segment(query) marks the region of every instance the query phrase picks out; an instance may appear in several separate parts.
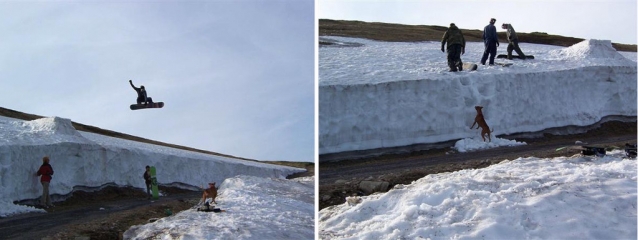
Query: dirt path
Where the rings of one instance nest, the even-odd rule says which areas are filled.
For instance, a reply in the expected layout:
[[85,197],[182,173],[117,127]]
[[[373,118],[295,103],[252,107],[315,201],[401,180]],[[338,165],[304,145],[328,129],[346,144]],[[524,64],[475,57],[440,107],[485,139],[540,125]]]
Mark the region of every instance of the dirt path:
[[465,169],[486,167],[507,159],[511,160],[521,157],[534,157],[545,158],[563,156],[571,156],[581,151],[568,149],[556,152],[557,147],[573,146],[576,141],[586,142],[590,145],[623,147],[625,143],[635,144],[637,133],[636,122],[625,122],[613,121],[602,124],[599,127],[580,134],[562,135],[556,135],[546,134],[542,137],[525,139],[517,138],[517,141],[523,141],[528,145],[513,147],[503,147],[465,153],[451,153],[450,148],[444,148],[399,154],[389,154],[355,160],[350,160],[334,162],[320,162],[319,167],[319,195],[320,209],[345,202],[345,196],[362,195],[358,188],[358,183],[363,180],[377,180],[389,182],[391,187],[397,184],[408,184],[429,174],[454,171]]
[[121,239],[122,233],[133,225],[146,223],[153,218],[159,218],[167,216],[167,209],[174,213],[187,209],[195,205],[201,196],[201,192],[164,188],[164,192],[172,192],[155,200],[148,200],[142,191],[134,189],[109,187],[98,192],[78,192],[64,202],[55,203],[56,207],[47,209],[47,213],[31,213],[18,215],[0,219],[0,235],[2,239],[73,239],[80,237],[95,239]]
[[[47,213],[30,213],[17,215],[4,218],[0,218],[0,239],[80,239],[105,240],[122,239],[122,234],[133,225],[146,224],[149,220],[165,217],[193,207],[200,201],[203,194],[199,191],[191,191],[173,187],[160,186],[159,190],[162,195],[158,200],[148,200],[146,194],[143,190],[127,187],[108,186],[94,192],[76,191],[63,202],[55,202],[55,207],[46,209]],[[314,163],[284,163],[281,165],[291,165],[305,168],[309,171],[292,175],[287,178],[314,176]]]

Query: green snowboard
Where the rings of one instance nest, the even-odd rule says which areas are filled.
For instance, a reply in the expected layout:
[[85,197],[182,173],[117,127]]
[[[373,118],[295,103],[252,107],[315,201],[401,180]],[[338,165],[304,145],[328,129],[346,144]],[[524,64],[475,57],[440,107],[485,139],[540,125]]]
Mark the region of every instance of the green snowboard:
[[153,165],[150,169],[151,181],[151,187],[153,199],[157,200],[159,196],[158,191],[158,184],[156,176],[156,169]]

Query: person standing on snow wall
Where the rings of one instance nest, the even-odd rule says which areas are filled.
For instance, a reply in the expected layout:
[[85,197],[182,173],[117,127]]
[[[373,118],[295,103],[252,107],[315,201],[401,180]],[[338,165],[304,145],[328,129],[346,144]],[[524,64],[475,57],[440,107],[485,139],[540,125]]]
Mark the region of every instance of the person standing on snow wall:
[[150,199],[151,197],[151,187],[152,181],[150,173],[150,166],[147,165],[146,167],[146,171],[144,172],[143,177],[145,179],[145,183],[147,188],[147,194],[148,198],[146,199]]
[[51,176],[52,176],[54,172],[51,165],[49,163],[49,159],[46,155],[44,158],[43,156],[43,163],[39,169],[36,174],[36,176],[42,176],[40,180],[43,187],[43,192],[41,197],[40,204],[43,208],[53,207],[49,194],[49,185],[52,178]]
[[496,31],[495,25],[496,19],[492,18],[489,23],[484,29],[483,34],[483,38],[485,46],[485,50],[483,56],[481,60],[481,65],[485,65],[487,59],[489,54],[489,64],[492,65],[494,64],[494,59],[496,55],[497,49],[499,45],[498,38]]
[[460,56],[464,54],[465,44],[465,40],[463,35],[460,29],[453,23],[451,23],[449,29],[445,33],[441,41],[441,51],[445,53],[445,46],[447,41],[447,62],[451,72],[462,71],[462,62]]
[[502,25],[502,29],[506,29],[507,30],[506,34],[509,42],[507,49],[507,58],[511,60],[512,58],[512,53],[513,49],[517,53],[519,58],[522,59],[526,59],[525,55],[521,50],[518,44],[518,40],[517,35],[514,29],[511,24],[505,23],[503,24]]

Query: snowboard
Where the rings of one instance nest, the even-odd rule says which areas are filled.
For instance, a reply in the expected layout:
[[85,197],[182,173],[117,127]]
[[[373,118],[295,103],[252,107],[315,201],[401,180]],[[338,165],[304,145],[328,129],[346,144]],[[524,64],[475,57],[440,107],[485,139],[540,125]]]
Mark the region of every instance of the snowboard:
[[584,156],[597,156],[601,157],[606,155],[606,150],[604,147],[584,146],[564,146],[566,147],[561,147],[556,149],[556,151],[559,151],[567,149],[568,150],[573,150],[580,151],[580,153]]
[[130,105],[130,109],[132,110],[136,110],[150,108],[161,108],[165,105],[164,104],[163,102],[154,102],[152,103],[147,105],[141,104],[134,104]]
[[158,184],[156,176],[156,169],[153,165],[150,169],[151,181],[151,190],[153,199],[157,200],[159,196],[158,191]]
[[588,156],[593,156],[593,155],[601,157],[606,155],[606,150],[604,147],[586,146],[582,146],[581,154]]
[[463,70],[466,71],[473,71],[477,70],[477,64],[469,63],[463,63]]
[[504,63],[496,62],[493,64],[498,65],[504,67],[508,67],[514,64],[510,63]]
[[[505,54],[500,54],[496,56],[498,57],[496,58],[503,58],[507,59],[507,55]],[[525,55],[526,59],[534,59],[534,56],[532,55]],[[517,55],[512,55],[512,59],[522,59]]]

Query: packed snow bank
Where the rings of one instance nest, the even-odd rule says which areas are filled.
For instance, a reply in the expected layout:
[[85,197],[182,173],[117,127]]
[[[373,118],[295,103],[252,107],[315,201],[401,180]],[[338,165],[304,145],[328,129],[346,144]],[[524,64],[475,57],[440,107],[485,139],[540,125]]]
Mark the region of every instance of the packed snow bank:
[[487,141],[483,141],[482,137],[465,138],[460,140],[455,143],[454,148],[459,152],[465,152],[477,150],[495,148],[497,147],[508,146],[508,147],[526,145],[526,143],[513,140],[498,138],[492,136],[492,142]]
[[591,58],[596,59],[603,59],[607,60],[612,59],[626,61],[627,59],[615,50],[612,45],[610,40],[586,40],[564,49],[551,51],[550,54],[554,56],[559,59],[570,60],[576,60],[574,61],[589,59]]
[[[585,126],[593,124],[608,116],[636,116],[636,63],[611,50],[609,42],[589,40],[567,48],[533,44],[520,44],[526,54],[535,56],[534,60],[497,60],[497,62],[511,62],[514,66],[508,67],[480,65],[477,71],[448,73],[445,55],[440,52],[440,43],[433,42],[413,43],[388,43],[359,39],[330,37],[349,42],[359,42],[366,45],[359,47],[320,47],[319,55],[319,153],[323,154],[441,142],[473,137],[475,132],[469,129],[476,114],[474,106],[484,106],[483,112],[488,125],[495,130],[493,135],[535,132],[550,128],[569,126]],[[481,59],[483,43],[467,43],[466,54],[461,58],[467,62],[475,62]],[[635,54],[622,53],[636,60]]]
[[91,142],[85,138],[77,131],[73,128],[71,120],[58,117],[53,117],[49,118],[43,118],[31,121],[13,121],[8,119],[7,121],[0,121],[0,129],[2,132],[0,135],[0,145],[7,145],[11,146],[20,145],[42,145],[66,142],[85,144],[89,144]]
[[637,232],[636,200],[637,196],[637,175],[635,159],[625,159],[623,151],[612,151],[604,158],[575,156],[550,159],[524,158],[504,162],[481,169],[429,175],[408,185],[398,185],[387,193],[361,197],[361,203],[353,206],[346,204],[326,208],[319,212],[320,239],[613,239],[635,239]]
[[124,233],[124,239],[277,239],[314,239],[314,178],[309,178],[288,180],[245,176],[238,176],[224,180],[220,187],[216,207],[227,211],[222,213],[199,212],[194,209],[183,211],[173,216],[165,218],[150,224],[134,226]]
[[[24,121],[7,118],[0,118],[0,194],[0,204],[6,204],[17,200],[32,199],[40,197],[42,189],[39,179],[35,174],[42,163],[42,157],[49,156],[54,173],[50,186],[50,193],[55,201],[57,196],[69,194],[76,186],[97,187],[107,184],[145,188],[143,177],[146,165],[155,166],[157,170],[157,179],[160,184],[180,183],[192,186],[201,186],[209,182],[221,183],[227,178],[242,175],[275,178],[281,178],[294,173],[306,171],[302,169],[261,163],[199,153],[132,141],[114,138],[96,134],[76,131],[72,126],[70,120],[56,117],[29,121]],[[27,207],[16,210],[12,207],[0,205],[0,216],[32,210]]]
[[13,204],[13,202],[7,199],[4,199],[0,200],[0,207],[4,208],[0,212],[0,217],[7,217],[13,215],[25,213],[34,212],[46,213],[46,211],[42,209],[38,209],[34,207],[29,206],[17,205]]

